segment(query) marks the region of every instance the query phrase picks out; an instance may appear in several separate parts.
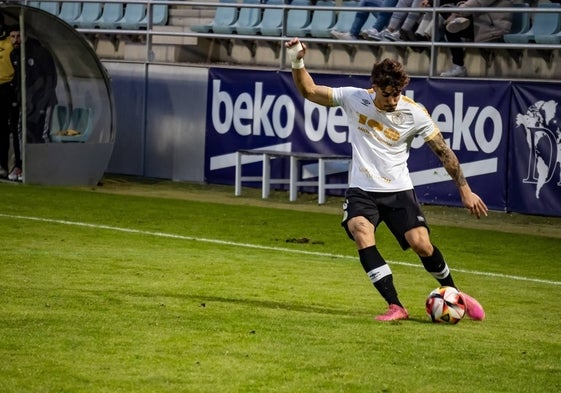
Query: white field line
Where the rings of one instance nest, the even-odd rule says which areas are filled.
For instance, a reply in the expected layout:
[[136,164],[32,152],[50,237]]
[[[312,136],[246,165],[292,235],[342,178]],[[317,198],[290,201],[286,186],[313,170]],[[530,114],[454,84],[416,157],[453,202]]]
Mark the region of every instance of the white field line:
[[[37,221],[41,222],[107,230],[166,238],[201,242],[247,248],[274,251],[278,251],[288,253],[318,256],[329,258],[336,258],[357,260],[356,256],[343,255],[292,249],[280,247],[264,246],[247,243],[242,243],[222,240],[180,235],[160,232],[149,231],[98,224],[36,217],[15,215],[0,213],[0,217],[15,219]],[[462,269],[450,269],[453,271],[476,275],[514,280],[547,284],[554,285],[561,285],[560,281],[547,280],[518,276],[496,273],[478,271]],[[396,261],[387,261],[391,264],[400,265],[415,268],[423,268],[420,264]]]

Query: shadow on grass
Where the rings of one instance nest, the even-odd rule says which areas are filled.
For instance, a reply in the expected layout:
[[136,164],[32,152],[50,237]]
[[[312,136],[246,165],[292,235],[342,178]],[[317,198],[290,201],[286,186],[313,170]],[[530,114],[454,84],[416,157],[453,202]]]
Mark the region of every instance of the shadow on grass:
[[[123,295],[158,299],[166,298],[183,299],[189,299],[195,301],[198,307],[204,308],[208,307],[214,303],[231,304],[245,307],[300,312],[310,314],[333,315],[353,318],[370,319],[375,322],[374,318],[377,313],[347,309],[328,307],[324,306],[283,302],[270,300],[265,300],[242,298],[195,294],[154,293],[144,292],[120,291],[88,291],[91,292],[101,292],[105,294],[111,292]],[[387,324],[398,324],[412,322],[426,324],[433,324],[429,319],[417,317],[411,317],[407,320],[391,321]]]

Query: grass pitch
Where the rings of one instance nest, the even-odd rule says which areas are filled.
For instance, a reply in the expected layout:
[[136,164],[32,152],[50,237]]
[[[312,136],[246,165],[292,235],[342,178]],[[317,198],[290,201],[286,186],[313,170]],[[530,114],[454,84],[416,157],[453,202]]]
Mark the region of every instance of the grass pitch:
[[59,188],[0,184],[2,236],[0,240],[0,392],[440,392],[545,392],[561,390],[561,344],[559,298],[561,294],[561,247],[560,238],[454,226],[432,225],[433,239],[447,258],[459,286],[482,302],[488,314],[484,323],[465,319],[455,326],[432,324],[424,311],[424,299],[437,284],[423,269],[413,252],[402,252],[385,227],[378,232],[378,246],[391,264],[400,296],[411,315],[411,320],[393,323],[374,322],[373,316],[385,310],[385,305],[362,271],[353,245],[339,225],[340,213],[303,203],[295,209],[249,196],[236,205],[215,200],[220,191],[200,186],[205,201],[186,199],[175,193],[162,196],[148,190],[144,196],[119,193],[125,186],[113,185],[114,190]]

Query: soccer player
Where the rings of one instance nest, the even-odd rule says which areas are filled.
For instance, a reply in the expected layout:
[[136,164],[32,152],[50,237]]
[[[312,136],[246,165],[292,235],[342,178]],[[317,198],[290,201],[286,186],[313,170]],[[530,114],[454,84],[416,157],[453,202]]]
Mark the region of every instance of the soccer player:
[[[443,286],[456,287],[448,266],[441,252],[431,241],[426,220],[415,195],[407,164],[410,143],[415,135],[422,137],[431,149],[439,158],[458,188],[463,205],[478,218],[487,214],[487,207],[480,197],[471,191],[455,154],[446,144],[440,131],[424,107],[402,94],[410,79],[400,62],[388,59],[374,64],[371,75],[372,88],[343,87],[339,88],[317,85],[304,66],[305,45],[301,44],[298,38],[294,38],[285,43],[292,66],[292,74],[295,85],[304,98],[323,106],[341,106],[347,115],[353,157],[349,185],[346,195],[342,225],[351,239],[355,241],[360,261],[368,277],[388,304],[388,310],[375,318],[380,321],[389,321],[407,319],[409,314],[400,301],[394,284],[391,269],[377,249],[375,231],[381,222],[385,222],[404,250],[410,248],[418,254],[425,269]],[[485,316],[484,310],[474,298],[462,292],[469,318],[482,321]]]

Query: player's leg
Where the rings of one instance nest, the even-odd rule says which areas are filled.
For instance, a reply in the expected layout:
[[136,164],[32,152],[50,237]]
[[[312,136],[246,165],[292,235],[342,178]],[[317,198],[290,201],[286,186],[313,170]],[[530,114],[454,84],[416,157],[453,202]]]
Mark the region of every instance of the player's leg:
[[376,320],[386,321],[391,320],[406,319],[409,315],[399,300],[393,281],[393,276],[389,266],[379,252],[376,246],[375,237],[375,226],[379,220],[379,214],[375,202],[368,193],[357,189],[351,189],[347,191],[346,200],[344,206],[344,219],[342,224],[350,238],[355,241],[357,247],[361,265],[372,283],[389,305],[388,311],[384,314],[377,316]]
[[[410,242],[412,248],[419,256],[426,270],[438,281],[441,286],[447,286],[456,287],[448,266],[440,250],[430,242],[428,229],[424,227],[418,227],[407,232],[405,236]],[[475,320],[483,320],[485,316],[484,310],[480,303],[472,297],[460,291],[466,305],[466,311],[468,316]],[[432,252],[429,251],[432,247]]]
[[450,286],[455,287],[454,281],[451,274],[448,266],[441,252],[435,245],[431,243],[428,228],[424,226],[420,226],[409,230],[405,234],[405,238],[412,249],[419,257],[422,262],[425,269],[428,272],[438,281],[441,286]]
[[[393,207],[385,220],[388,226],[401,245],[403,249],[410,247],[418,254],[426,270],[438,281],[441,286],[449,286],[456,287],[449,268],[442,254],[438,248],[432,244],[426,220],[414,193],[407,191],[399,194]],[[461,292],[465,302],[468,316],[475,320],[483,320],[485,316],[484,309],[478,301],[465,293]]]

